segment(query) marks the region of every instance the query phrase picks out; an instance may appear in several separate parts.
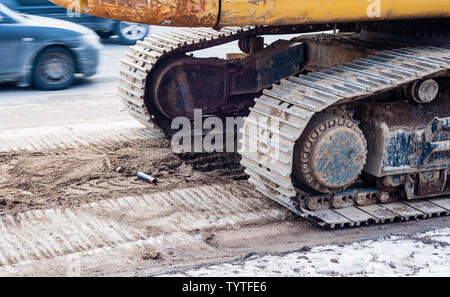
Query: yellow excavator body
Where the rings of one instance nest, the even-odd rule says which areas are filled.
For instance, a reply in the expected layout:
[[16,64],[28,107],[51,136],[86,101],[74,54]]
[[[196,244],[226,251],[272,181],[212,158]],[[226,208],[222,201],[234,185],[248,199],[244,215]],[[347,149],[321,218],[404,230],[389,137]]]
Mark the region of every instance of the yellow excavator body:
[[221,3],[221,11],[219,21],[220,26],[265,25],[285,25],[308,24],[329,23],[334,22],[338,23],[371,20],[377,19],[382,20],[389,20],[421,18],[433,18],[446,17],[450,16],[450,1],[446,0],[434,0],[430,1],[414,0],[322,0],[266,0],[262,1],[242,0],[223,0]]
[[296,0],[167,0],[131,0],[127,1],[117,0],[50,0],[51,2],[77,12],[119,20],[143,23],[147,24],[183,27],[210,27],[268,25],[286,25],[353,22],[375,20],[391,20],[437,18],[443,18],[450,17],[450,0],[444,0]]

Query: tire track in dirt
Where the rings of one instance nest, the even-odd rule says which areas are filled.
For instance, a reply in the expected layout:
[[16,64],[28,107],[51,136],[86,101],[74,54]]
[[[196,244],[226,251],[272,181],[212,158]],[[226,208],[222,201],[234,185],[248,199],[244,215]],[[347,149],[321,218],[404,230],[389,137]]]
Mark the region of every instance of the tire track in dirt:
[[[64,274],[67,259],[73,257],[89,262],[93,258],[100,266],[102,261],[122,261],[122,257],[133,257],[133,261],[145,261],[160,254],[166,259],[182,255],[189,256],[191,248],[201,251],[213,251],[216,247],[216,240],[222,233],[248,226],[263,226],[284,221],[289,214],[277,205],[259,194],[245,181],[246,177],[239,163],[239,155],[231,153],[216,153],[174,154],[170,146],[170,141],[161,138],[134,121],[81,124],[0,131],[0,275],[21,275],[30,270],[34,276],[43,267],[47,267],[50,274],[59,275]],[[158,178],[158,184],[153,186],[135,178],[138,170]]]
[[0,131],[0,152],[41,151],[60,149],[72,149],[83,146],[90,146],[100,150],[104,150],[110,146],[112,142],[127,141],[161,137],[161,135],[154,131],[144,127],[135,120],[129,120],[125,121],[121,121],[97,123],[85,123],[73,124],[62,126],[52,126],[32,128],[10,129]]
[[186,245],[196,245],[209,246],[204,233],[230,229],[238,229],[248,225],[269,223],[284,220],[288,214],[285,210],[263,198],[246,182],[234,182],[227,185],[203,186],[155,193],[147,195],[101,200],[83,204],[78,207],[57,208],[42,210],[32,210],[12,215],[8,214],[0,216],[0,267],[19,264],[24,265],[34,261],[59,257],[81,252],[97,253],[101,256],[107,256],[108,252],[117,247],[148,249],[163,252],[169,248]]
[[[39,147],[32,139],[19,134],[21,140],[35,145],[26,149],[40,149],[36,151],[24,151],[0,152],[0,213],[12,214],[33,209],[43,209],[61,206],[71,206],[102,199],[115,198],[126,195],[136,195],[216,183],[227,183],[246,178],[240,166],[238,155],[230,153],[202,154],[173,154],[169,141],[161,138],[153,138],[143,135],[137,135],[140,139],[129,140],[125,137],[110,138],[102,144],[90,144],[87,140],[78,147],[69,146],[51,149]],[[136,175],[140,170],[159,179],[157,187],[136,179]]]

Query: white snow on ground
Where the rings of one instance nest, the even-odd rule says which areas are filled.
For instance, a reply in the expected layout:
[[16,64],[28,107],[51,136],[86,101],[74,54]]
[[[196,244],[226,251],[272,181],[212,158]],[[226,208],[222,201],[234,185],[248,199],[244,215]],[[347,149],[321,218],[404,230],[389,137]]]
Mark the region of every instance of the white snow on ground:
[[450,276],[450,228],[446,228],[429,232],[404,236],[394,236],[344,245],[317,246],[306,252],[294,252],[283,255],[277,255],[255,256],[247,259],[224,264],[198,268],[176,274],[176,276]]

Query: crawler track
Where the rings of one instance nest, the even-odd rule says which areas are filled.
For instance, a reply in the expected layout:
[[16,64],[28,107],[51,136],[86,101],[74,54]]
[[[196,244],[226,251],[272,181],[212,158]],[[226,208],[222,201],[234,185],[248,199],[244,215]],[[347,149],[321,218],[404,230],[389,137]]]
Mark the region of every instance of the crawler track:
[[149,127],[162,132],[160,127],[152,121],[152,112],[147,109],[145,98],[145,91],[147,76],[160,61],[169,56],[179,53],[184,53],[214,46],[236,40],[252,33],[256,29],[249,27],[245,28],[235,27],[230,27],[217,31],[207,28],[175,30],[171,32],[153,35],[139,42],[128,50],[120,68],[119,79],[119,94],[127,109],[137,120]]
[[[450,67],[450,45],[413,47],[387,50],[371,57],[326,70],[288,78],[266,90],[260,98],[255,99],[255,104],[244,124],[241,155],[242,163],[250,177],[249,181],[262,193],[303,217],[313,220],[322,226],[333,228],[337,226],[354,226],[372,222],[379,223],[440,215],[448,215],[450,211],[450,198],[443,198],[414,202],[397,202],[387,205],[375,204],[363,207],[353,205],[343,209],[334,209],[330,208],[317,211],[309,211],[302,206],[302,197],[292,183],[291,176],[294,144],[313,115],[333,105],[362,99],[394,89],[418,79],[439,76],[448,74]],[[177,30],[167,33],[153,35],[129,49],[122,61],[119,77],[119,93],[129,112],[140,122],[164,133],[153,120],[154,115],[145,102],[145,92],[147,77],[159,62],[171,56],[211,47],[254,35],[306,32],[304,27],[229,27],[216,31],[208,28],[186,29]],[[279,129],[270,127],[273,122],[279,123]],[[267,139],[260,135],[271,135]]]
[[138,41],[136,45],[129,48],[119,70],[119,94],[129,113],[146,126],[164,133],[157,123],[153,122],[153,118],[154,114],[152,110],[148,110],[145,100],[145,92],[147,77],[158,64],[163,60],[171,56],[182,54],[223,44],[246,37],[259,35],[274,34],[283,34],[309,32],[325,30],[332,28],[327,24],[323,25],[311,26],[286,26],[256,27],[225,27],[218,31],[208,28],[203,28],[181,29],[165,33],[155,34],[148,37],[143,41]]
[[308,211],[302,205],[302,196],[294,186],[291,179],[294,145],[297,140],[314,114],[336,104],[354,101],[382,93],[419,79],[448,74],[450,67],[450,46],[437,46],[395,49],[383,51],[376,55],[319,72],[312,72],[307,75],[293,76],[283,80],[270,89],[264,90],[263,95],[255,100],[255,105],[245,120],[242,130],[241,164],[246,168],[245,172],[250,176],[249,180],[259,191],[303,217],[313,220],[326,227],[347,226],[366,224],[371,222],[380,223],[413,218],[424,218],[435,215],[448,215],[450,210],[450,198],[430,199],[424,201],[400,202],[389,204],[377,204],[361,207],[355,205],[340,209],[331,208],[315,211]]

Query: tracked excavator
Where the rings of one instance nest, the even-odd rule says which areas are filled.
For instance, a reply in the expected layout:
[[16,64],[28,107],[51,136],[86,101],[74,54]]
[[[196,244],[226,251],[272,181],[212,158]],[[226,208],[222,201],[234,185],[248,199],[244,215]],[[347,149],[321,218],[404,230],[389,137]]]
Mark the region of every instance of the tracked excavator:
[[[170,135],[172,119],[181,116],[193,119],[195,109],[201,109],[204,115],[229,116],[244,115],[239,151],[249,180],[260,192],[301,216],[329,228],[425,218],[450,214],[450,0],[146,0],[50,0],[56,4],[84,13],[115,19],[157,25],[183,27],[173,31],[151,35],[128,50],[120,68],[119,93],[129,112],[141,123]],[[243,54],[239,57],[226,59],[193,57],[190,53],[237,40]],[[295,38],[265,44],[264,35],[298,34]]]

